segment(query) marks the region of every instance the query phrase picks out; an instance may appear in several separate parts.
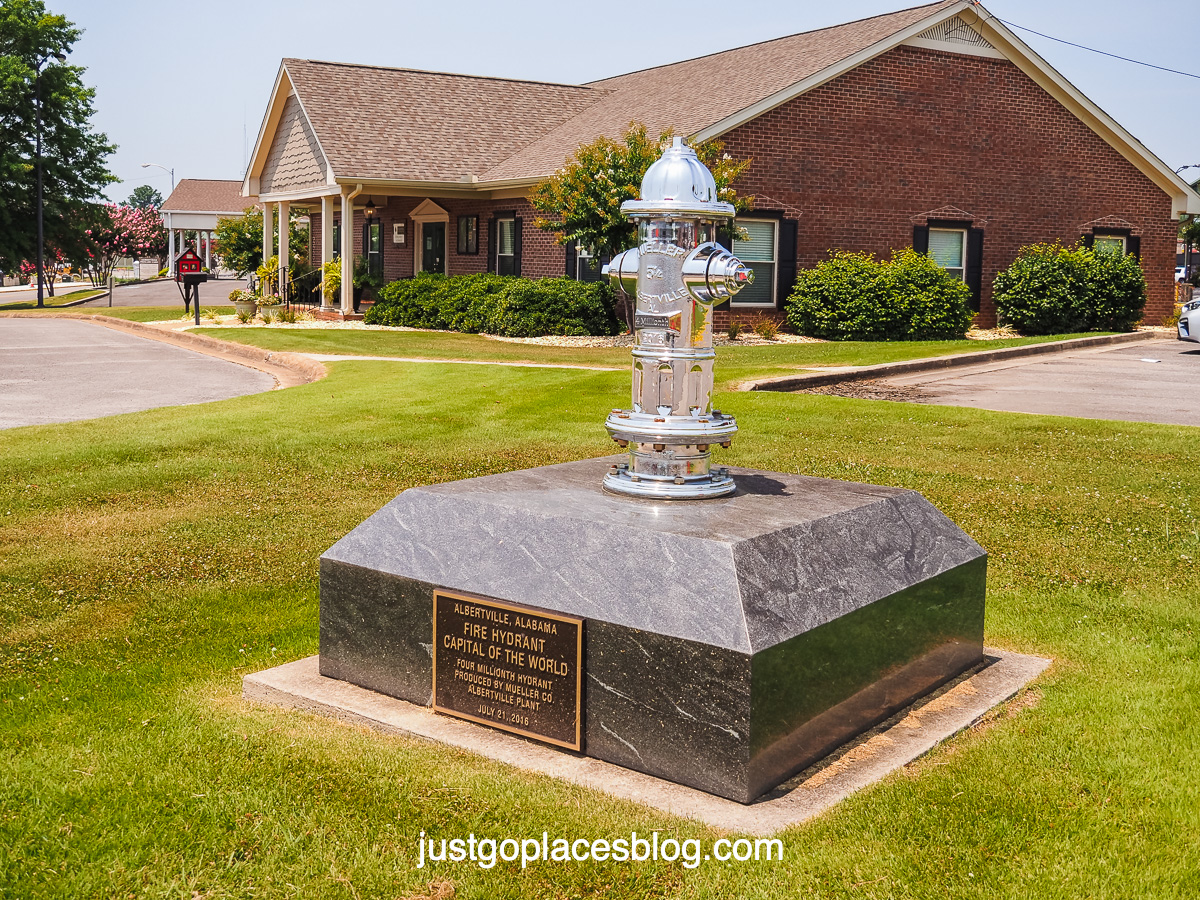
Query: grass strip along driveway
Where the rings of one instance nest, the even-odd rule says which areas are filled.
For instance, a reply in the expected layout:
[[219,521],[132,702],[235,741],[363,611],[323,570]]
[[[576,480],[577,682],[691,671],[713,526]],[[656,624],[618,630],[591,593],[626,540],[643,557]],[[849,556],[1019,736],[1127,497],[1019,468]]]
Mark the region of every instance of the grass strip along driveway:
[[[579,348],[501,341],[478,335],[422,331],[327,329],[217,329],[200,327],[196,333],[276,351],[339,355],[386,356],[432,359],[460,359],[604,366],[626,370],[630,364],[630,348]],[[747,380],[786,374],[815,367],[866,365],[989,350],[1052,341],[1080,335],[1063,335],[986,341],[971,340],[885,343],[867,342],[780,343],[771,345],[720,346],[716,371],[719,387],[728,388]]]
[[[62,294],[52,297],[48,296],[44,297],[44,309],[51,310],[77,303],[105,293],[105,289],[95,289],[93,290],[85,290]],[[3,303],[3,294],[0,294],[0,311],[12,311],[37,310],[36,298]]]
[[[986,642],[1056,659],[1035,687],[977,727],[812,822],[784,833],[782,862],[537,863],[417,865],[417,834],[439,838],[617,838],[635,831],[711,843],[721,836],[705,827],[453,750],[241,702],[241,675],[317,652],[318,554],[406,487],[610,453],[602,417],[629,394],[625,372],[337,361],[323,382],[229,401],[0,433],[0,896],[39,897],[454,897],[937,898],[1195,897],[1200,894],[1200,785],[1200,638],[1197,634],[1199,524],[1192,500],[1197,429],[1008,414],[799,394],[725,393],[718,400],[743,430],[719,462],[907,487],[921,491],[991,552]],[[927,344],[825,349],[869,362],[930,354]],[[781,365],[769,349],[721,354],[717,372]],[[342,338],[261,331],[254,338],[323,353]],[[594,364],[597,354],[502,344],[517,353]]]

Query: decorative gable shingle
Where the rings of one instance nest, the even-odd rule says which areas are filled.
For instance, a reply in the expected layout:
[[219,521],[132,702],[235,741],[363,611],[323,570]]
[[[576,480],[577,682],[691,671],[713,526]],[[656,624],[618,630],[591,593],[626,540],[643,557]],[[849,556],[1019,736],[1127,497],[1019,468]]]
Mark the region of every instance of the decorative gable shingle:
[[261,192],[272,192],[324,185],[327,180],[326,176],[327,166],[319,144],[295,94],[287,98],[260,180]]

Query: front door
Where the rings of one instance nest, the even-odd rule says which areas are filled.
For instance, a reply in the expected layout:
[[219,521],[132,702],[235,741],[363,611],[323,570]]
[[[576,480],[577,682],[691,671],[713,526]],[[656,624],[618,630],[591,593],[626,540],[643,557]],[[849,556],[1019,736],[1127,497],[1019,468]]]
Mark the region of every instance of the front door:
[[422,271],[445,274],[446,240],[446,224],[442,222],[425,222],[422,227],[423,244],[422,253]]

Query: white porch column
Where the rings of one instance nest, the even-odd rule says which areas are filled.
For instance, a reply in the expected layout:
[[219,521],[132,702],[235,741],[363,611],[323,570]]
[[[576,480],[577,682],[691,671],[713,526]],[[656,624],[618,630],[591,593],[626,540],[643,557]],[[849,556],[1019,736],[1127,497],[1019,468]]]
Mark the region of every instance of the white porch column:
[[278,238],[280,276],[279,281],[279,289],[281,298],[286,296],[290,250],[289,242],[290,232],[290,203],[281,201],[278,205],[278,220],[279,240]]
[[274,235],[273,212],[271,204],[263,202],[263,264],[274,254]]
[[341,199],[341,249],[342,271],[341,294],[341,311],[344,316],[353,313],[353,202],[348,194],[343,192]]
[[[321,264],[327,263],[334,258],[335,249],[333,245],[333,221],[334,207],[333,198],[329,196],[323,196],[321,209],[322,223],[321,246]],[[326,297],[322,285],[321,308],[326,309],[331,308],[331,301]]]
[[175,276],[176,238],[176,233],[173,227],[168,228],[169,234],[168,271],[169,276],[173,278]]
[[212,231],[204,231],[204,243],[205,267],[211,269],[211,249]]

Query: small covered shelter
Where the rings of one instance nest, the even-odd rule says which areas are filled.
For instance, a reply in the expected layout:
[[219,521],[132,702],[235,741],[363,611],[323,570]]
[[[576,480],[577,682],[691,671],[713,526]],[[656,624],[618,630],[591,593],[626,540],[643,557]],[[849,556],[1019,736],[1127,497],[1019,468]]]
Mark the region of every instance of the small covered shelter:
[[169,236],[170,275],[175,276],[175,260],[184,249],[183,234],[189,231],[197,232],[196,253],[203,256],[206,268],[211,268],[211,253],[212,235],[220,218],[239,217],[247,206],[253,205],[253,201],[242,196],[242,182],[233,180],[199,179],[182,179],[159,210]]

